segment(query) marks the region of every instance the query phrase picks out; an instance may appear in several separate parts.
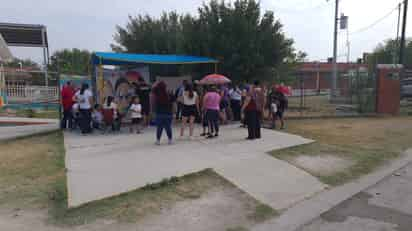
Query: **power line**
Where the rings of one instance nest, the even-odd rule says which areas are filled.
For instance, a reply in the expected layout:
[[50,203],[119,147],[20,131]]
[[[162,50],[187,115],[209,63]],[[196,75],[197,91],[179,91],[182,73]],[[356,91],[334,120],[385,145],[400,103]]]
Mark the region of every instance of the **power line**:
[[394,8],[389,12],[382,17],[377,20],[368,26],[364,27],[353,32],[349,33],[351,35],[363,32],[370,29],[371,28],[375,26],[382,21],[390,16],[397,10],[398,10],[399,6],[399,4],[397,4],[395,8]]

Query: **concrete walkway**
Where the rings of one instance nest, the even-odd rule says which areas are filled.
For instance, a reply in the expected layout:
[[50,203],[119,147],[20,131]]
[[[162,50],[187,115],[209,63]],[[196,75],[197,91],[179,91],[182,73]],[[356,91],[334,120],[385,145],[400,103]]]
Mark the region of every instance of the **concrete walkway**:
[[325,186],[314,177],[303,171],[293,166],[269,156],[265,152],[272,150],[313,142],[298,136],[262,129],[263,138],[255,141],[245,141],[246,130],[233,126],[226,126],[222,128],[221,136],[217,139],[207,140],[202,137],[197,137],[193,140],[179,140],[173,145],[154,146],[154,130],[147,130],[143,135],[127,134],[105,135],[98,134],[86,136],[82,136],[76,133],[65,132],[66,162],[68,181],[68,202],[71,208],[95,200],[101,199],[139,188],[149,183],[154,183],[171,176],[181,176],[203,170],[207,168],[213,168],[220,174],[251,195],[276,209],[284,209],[303,199],[323,190]]
[[310,231],[314,230],[319,231],[362,230],[366,231],[373,230],[404,230],[405,224],[409,231],[412,208],[410,203],[411,199],[412,148],[400,158],[389,162],[375,171],[356,180],[343,185],[320,192],[308,200],[301,201],[277,217],[255,226],[252,230],[255,231],[277,230],[282,231]]
[[[0,117],[0,140],[7,140],[36,134],[41,133],[47,132],[59,129],[59,125],[58,120],[54,119],[37,119],[33,118],[11,117]],[[15,124],[20,126],[10,126],[7,124]]]

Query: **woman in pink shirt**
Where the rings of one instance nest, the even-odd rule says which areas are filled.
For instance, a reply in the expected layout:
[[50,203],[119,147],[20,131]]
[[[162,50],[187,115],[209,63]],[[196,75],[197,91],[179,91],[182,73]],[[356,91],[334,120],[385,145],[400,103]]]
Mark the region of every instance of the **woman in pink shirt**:
[[219,130],[219,115],[221,96],[218,94],[215,86],[212,86],[209,90],[204,97],[203,102],[203,110],[206,111],[206,120],[208,121],[209,131],[207,138],[213,138],[218,136]]

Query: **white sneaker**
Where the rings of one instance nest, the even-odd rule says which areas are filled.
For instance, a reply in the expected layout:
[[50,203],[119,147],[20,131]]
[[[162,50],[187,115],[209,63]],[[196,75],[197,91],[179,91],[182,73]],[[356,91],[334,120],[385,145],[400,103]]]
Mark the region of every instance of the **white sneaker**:
[[168,145],[173,145],[173,140],[169,140],[168,143]]
[[160,141],[156,141],[155,144],[156,145],[160,145]]

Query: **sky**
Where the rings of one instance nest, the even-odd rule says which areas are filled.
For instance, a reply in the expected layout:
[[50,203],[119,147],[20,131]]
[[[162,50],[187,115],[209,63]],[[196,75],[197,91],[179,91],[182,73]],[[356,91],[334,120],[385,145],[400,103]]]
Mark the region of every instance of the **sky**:
[[[205,0],[69,0],[1,0],[0,13],[0,22],[42,24],[47,26],[49,42],[51,52],[65,48],[74,48],[87,49],[93,51],[110,51],[110,45],[113,41],[116,25],[124,26],[128,20],[128,15],[148,14],[157,17],[164,11],[174,10],[180,13],[190,13],[196,16],[198,8]],[[262,11],[271,10],[284,26],[283,30],[287,36],[295,41],[294,48],[307,52],[309,61],[324,61],[333,54],[333,34],[334,0],[260,0]],[[387,39],[395,37],[398,14],[397,10],[374,26],[366,30],[357,33],[353,33],[372,24],[393,10],[401,0],[340,0],[340,11],[349,17],[350,60],[354,61],[361,56],[363,52],[370,52],[380,43]],[[12,48],[12,53],[18,58],[30,58],[38,62],[42,61],[42,50],[38,48]],[[346,31],[340,31],[338,42],[338,51],[339,61],[346,61],[347,49],[346,45],[347,37]],[[412,34],[412,14],[407,21],[407,36]]]

